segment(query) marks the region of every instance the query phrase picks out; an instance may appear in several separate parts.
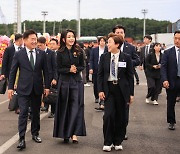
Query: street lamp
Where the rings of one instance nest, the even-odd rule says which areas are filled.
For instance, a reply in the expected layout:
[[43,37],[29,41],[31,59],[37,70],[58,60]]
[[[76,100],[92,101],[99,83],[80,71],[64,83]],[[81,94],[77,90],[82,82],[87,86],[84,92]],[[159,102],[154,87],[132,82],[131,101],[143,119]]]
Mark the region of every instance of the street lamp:
[[48,16],[48,12],[47,11],[43,11],[41,12],[44,18],[43,23],[43,33],[46,33],[46,23],[45,18],[47,14]]
[[146,20],[145,16],[147,12],[148,14],[148,10],[146,9],[142,9],[142,11],[140,11],[144,14],[144,24],[143,37],[144,37],[146,33],[146,21],[145,20]]

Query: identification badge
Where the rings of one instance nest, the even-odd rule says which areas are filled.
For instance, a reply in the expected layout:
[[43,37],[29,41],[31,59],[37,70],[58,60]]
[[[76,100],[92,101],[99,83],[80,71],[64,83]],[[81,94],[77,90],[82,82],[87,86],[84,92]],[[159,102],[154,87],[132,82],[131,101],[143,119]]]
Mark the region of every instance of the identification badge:
[[126,68],[126,62],[118,62],[118,67],[121,67]]

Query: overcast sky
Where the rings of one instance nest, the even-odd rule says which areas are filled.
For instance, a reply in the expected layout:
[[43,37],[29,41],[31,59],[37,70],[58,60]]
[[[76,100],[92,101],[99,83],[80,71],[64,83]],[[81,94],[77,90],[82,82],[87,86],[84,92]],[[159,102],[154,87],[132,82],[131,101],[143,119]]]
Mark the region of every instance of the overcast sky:
[[[142,19],[143,15],[141,12],[142,9],[146,9],[149,11],[146,15],[147,19],[166,20],[173,22],[176,22],[180,17],[180,0],[81,0],[81,18],[86,18],[90,19],[95,18],[103,18],[108,19],[126,17],[132,17],[130,18],[136,17]],[[63,19],[71,20],[69,19],[77,19],[77,8],[78,0],[21,0],[22,4],[22,11],[21,9],[22,15],[22,21],[27,20],[43,20],[43,16],[41,15],[41,11],[48,11],[48,16],[45,18],[49,21],[60,21]],[[15,10],[14,5],[16,0],[0,0],[0,6],[3,13],[5,17],[7,23],[11,23],[15,21],[14,10]],[[2,23],[2,19],[0,18],[0,23]],[[1,13],[0,16],[1,17]]]

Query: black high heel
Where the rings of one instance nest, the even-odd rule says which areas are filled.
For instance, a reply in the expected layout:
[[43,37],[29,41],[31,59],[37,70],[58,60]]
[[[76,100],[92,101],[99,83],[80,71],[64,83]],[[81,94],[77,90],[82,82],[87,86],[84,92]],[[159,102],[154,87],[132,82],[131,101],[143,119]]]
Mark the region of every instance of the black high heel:
[[72,140],[72,143],[77,144],[78,144],[78,140]]

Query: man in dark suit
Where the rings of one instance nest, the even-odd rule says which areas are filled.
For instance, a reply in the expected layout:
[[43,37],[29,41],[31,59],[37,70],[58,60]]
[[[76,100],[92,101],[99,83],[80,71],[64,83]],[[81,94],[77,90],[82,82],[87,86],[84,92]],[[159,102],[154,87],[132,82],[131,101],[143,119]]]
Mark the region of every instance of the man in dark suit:
[[134,92],[133,68],[131,57],[125,53],[120,51],[120,48],[123,43],[123,38],[121,35],[117,35],[111,32],[108,37],[108,52],[102,55],[100,59],[98,74],[98,87],[99,95],[100,99],[104,100],[105,107],[103,121],[104,144],[103,149],[105,151],[111,151],[112,143],[115,147],[115,150],[121,150],[123,149],[121,144],[125,136],[126,130],[126,103],[132,103]]
[[[123,52],[129,55],[131,58],[133,66],[133,70],[135,70],[135,67],[139,65],[140,61],[138,54],[137,56],[136,48],[132,45],[125,41],[125,34],[126,30],[124,26],[120,25],[116,25],[113,29],[113,33],[117,34],[115,35],[120,35],[122,36],[124,41],[120,49]],[[128,125],[129,117],[129,104],[127,104],[126,113],[127,114],[126,125]],[[126,134],[125,139],[126,141],[128,138]]]
[[[153,52],[153,49],[151,44],[152,38],[150,35],[145,35],[144,38],[144,42],[145,46],[141,48],[140,57],[140,70],[144,70],[144,71],[146,78],[147,82],[149,80],[147,75],[146,62],[147,55],[152,52]],[[148,88],[148,89],[145,101],[146,103],[150,103],[150,101],[151,101],[149,96],[151,95],[151,88]]]
[[175,111],[176,97],[178,96],[178,92],[180,92],[180,30],[174,32],[174,44],[175,46],[165,51],[162,58],[161,65],[161,78],[163,83],[163,87],[166,88],[167,98],[167,121],[169,124],[169,129],[171,130],[175,130],[175,126],[176,120],[175,115]]
[[94,108],[98,110],[103,110],[104,108],[104,104],[102,100],[99,101],[98,91],[97,86],[97,79],[98,67],[100,58],[103,53],[108,52],[106,44],[106,38],[104,37],[100,37],[99,36],[98,41],[99,46],[94,48],[92,48],[90,56],[90,66],[89,73],[92,74],[93,86],[95,99],[95,103],[99,103],[101,105],[97,108]]
[[[18,102],[20,110],[19,118],[18,122],[19,138],[19,143],[17,147],[17,148],[21,150],[25,148],[26,148],[25,137],[28,116],[29,102],[30,104],[32,113],[31,124],[31,130],[32,138],[35,142],[39,143],[43,142],[39,136],[40,124],[40,113],[41,97],[43,92],[47,96],[49,92],[48,70],[47,66],[46,57],[45,53],[41,51],[36,49],[37,43],[37,35],[35,31],[33,30],[27,30],[23,35],[24,42],[26,47],[22,49],[18,52],[16,52],[13,58],[12,65],[9,77],[8,94],[9,99],[12,99],[12,97],[14,90],[14,85],[17,71],[19,68],[19,77],[17,86]],[[43,91],[43,86],[45,87]],[[43,81],[44,79],[44,83],[43,85]]]
[[[48,68],[49,78],[49,82],[51,85],[52,87],[54,84],[54,87],[57,83],[57,74],[56,63],[55,52],[47,48],[46,44],[46,40],[45,37],[39,37],[37,41],[38,41],[38,44],[37,45],[40,50],[45,51],[46,55],[47,66]],[[51,114],[47,117],[50,118],[54,118],[55,110],[55,103],[51,105]],[[44,104],[44,110],[48,112],[49,104]],[[42,112],[43,107],[41,110]]]
[[23,36],[20,34],[15,34],[15,40],[14,44],[6,48],[3,56],[2,69],[1,78],[5,78],[9,79],[9,75],[10,71],[13,58],[14,54],[22,48],[23,42]]

